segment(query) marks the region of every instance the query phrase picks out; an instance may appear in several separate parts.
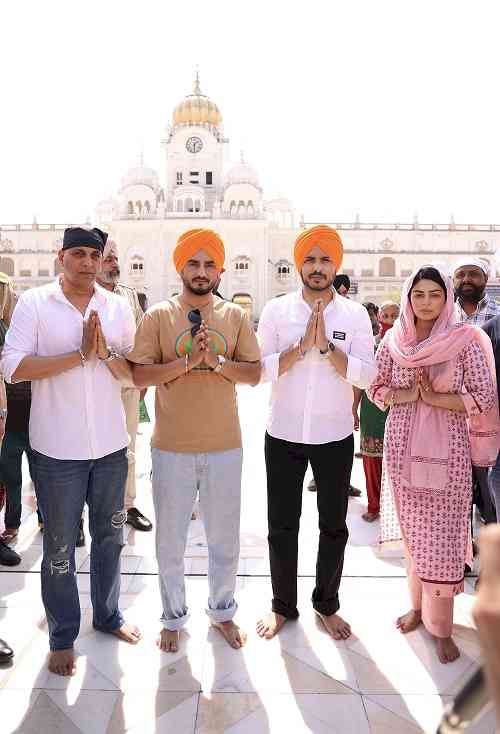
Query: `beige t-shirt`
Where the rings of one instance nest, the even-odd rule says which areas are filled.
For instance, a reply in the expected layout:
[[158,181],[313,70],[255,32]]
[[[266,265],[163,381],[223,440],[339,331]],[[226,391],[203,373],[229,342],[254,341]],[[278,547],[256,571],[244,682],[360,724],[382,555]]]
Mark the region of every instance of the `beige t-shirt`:
[[[185,453],[201,453],[228,450],[241,447],[241,434],[238,415],[235,385],[224,377],[201,366],[172,381],[156,387],[155,425],[151,446],[162,450]],[[192,323],[188,319],[188,314],[194,307],[176,296],[166,301],[155,305],[146,312],[137,330],[134,348],[127,356],[130,361],[140,364],[157,364],[170,362],[189,353],[192,341],[191,332]],[[228,359],[241,362],[255,362],[260,360],[260,352],[255,333],[246,313],[241,307],[213,296],[211,303],[199,310],[208,327],[211,348]]]

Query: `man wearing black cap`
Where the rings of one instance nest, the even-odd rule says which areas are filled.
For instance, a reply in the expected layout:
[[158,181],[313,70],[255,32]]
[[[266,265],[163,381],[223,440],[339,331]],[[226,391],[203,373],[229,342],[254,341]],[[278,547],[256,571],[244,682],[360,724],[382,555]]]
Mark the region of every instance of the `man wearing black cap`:
[[118,607],[120,584],[120,555],[124,542],[124,492],[127,473],[126,454],[128,439],[121,399],[121,385],[132,385],[131,369],[124,356],[133,346],[135,324],[130,308],[125,300],[101,288],[95,283],[107,235],[99,230],[76,228],[65,229],[62,251],[58,252],[63,274],[53,282],[22,294],[15,309],[2,354],[2,371],[9,382],[32,381],[32,399],[29,430],[36,480],[36,493],[44,524],[41,577],[42,595],[48,622],[50,647],[49,670],[60,675],[71,675],[75,672],[74,643],[79,631],[80,609],[76,579],[74,550],[84,503],[88,502],[91,537],[91,591],[94,627],[103,632],[111,633],[130,643],[137,643],[141,636],[136,628],[126,624]]

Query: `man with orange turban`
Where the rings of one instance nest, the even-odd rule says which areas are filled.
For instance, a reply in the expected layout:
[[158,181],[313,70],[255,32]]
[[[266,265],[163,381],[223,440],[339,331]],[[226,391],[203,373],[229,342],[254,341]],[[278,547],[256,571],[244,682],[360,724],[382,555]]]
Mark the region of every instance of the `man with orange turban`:
[[192,509],[198,490],[202,518],[207,538],[209,573],[209,597],[206,611],[213,625],[234,649],[239,649],[247,638],[233,620],[237,607],[234,596],[239,553],[239,541],[242,447],[235,388],[236,383],[257,384],[260,377],[260,353],[253,327],[243,309],[214,295],[213,291],[223,271],[225,252],[221,236],[209,229],[192,229],[180,235],[173,253],[174,265],[182,281],[182,293],[154,306],[146,312],[137,331],[134,350],[127,358],[134,363],[134,381],[139,388],[156,385],[155,427],[152,442],[153,490],[156,518],[156,543],[161,596],[163,605],[162,629],[158,643],[161,650],[171,652],[178,651],[180,631],[188,619],[184,583],[184,554]]
[[346,520],[349,483],[353,459],[353,385],[363,389],[369,386],[375,375],[373,334],[368,314],[361,305],[336,293],[332,283],[342,263],[343,247],[339,234],[330,226],[318,225],[302,232],[296,239],[294,253],[296,267],[302,281],[302,289],[266,303],[259,324],[258,335],[262,356],[263,379],[272,382],[271,410],[265,440],[265,451],[267,475],[270,565],[273,590],[272,612],[258,621],[257,632],[261,637],[272,638],[288,619],[297,619],[297,571],[298,537],[304,476],[310,462],[316,484],[320,532],[316,572],[316,584],[312,597],[313,607],[333,639],[347,639],[351,633],[350,626],[338,613],[340,605],[338,592],[342,574],[344,551],[348,535]]

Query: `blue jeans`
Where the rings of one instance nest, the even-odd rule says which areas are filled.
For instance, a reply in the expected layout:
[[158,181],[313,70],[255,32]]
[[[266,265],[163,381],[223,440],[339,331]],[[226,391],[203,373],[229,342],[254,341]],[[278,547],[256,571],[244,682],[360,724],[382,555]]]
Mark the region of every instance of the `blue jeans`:
[[237,605],[234,596],[239,555],[239,539],[241,492],[242,449],[205,453],[185,453],[169,452],[152,448],[152,482],[156,521],[156,549],[159,568],[159,582],[163,608],[162,623],[165,628],[174,631],[183,627],[188,617],[184,579],[184,556],[192,510],[198,491],[199,495],[201,517],[205,530],[208,548],[208,574],[209,596],[206,612],[213,621],[219,623],[231,620],[236,613]]
[[498,454],[496,465],[490,470],[489,477],[489,485],[491,496],[492,501],[494,506],[496,510],[496,518],[497,522],[500,522],[500,453]]
[[93,460],[58,460],[33,451],[33,460],[36,477],[36,493],[44,524],[43,547],[41,574],[42,597],[48,621],[50,650],[71,649],[80,629],[80,606],[76,578],[75,547],[85,501],[89,507],[89,526],[92,539],[90,558],[91,594],[94,628],[110,633],[124,623],[118,607],[120,588],[120,556],[124,543],[124,526],[126,519],[124,508],[124,494],[128,468],[125,448],[101,458]]

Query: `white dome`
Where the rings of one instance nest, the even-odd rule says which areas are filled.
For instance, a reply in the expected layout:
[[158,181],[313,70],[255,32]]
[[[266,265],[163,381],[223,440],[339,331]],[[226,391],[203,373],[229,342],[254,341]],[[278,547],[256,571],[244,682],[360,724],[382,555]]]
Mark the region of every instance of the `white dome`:
[[159,187],[159,180],[158,173],[153,169],[143,165],[139,165],[128,170],[122,180],[122,188],[138,185],[145,185],[156,191]]
[[260,189],[259,179],[256,170],[244,162],[240,162],[229,169],[225,178],[225,185],[228,186],[234,184],[250,184]]

